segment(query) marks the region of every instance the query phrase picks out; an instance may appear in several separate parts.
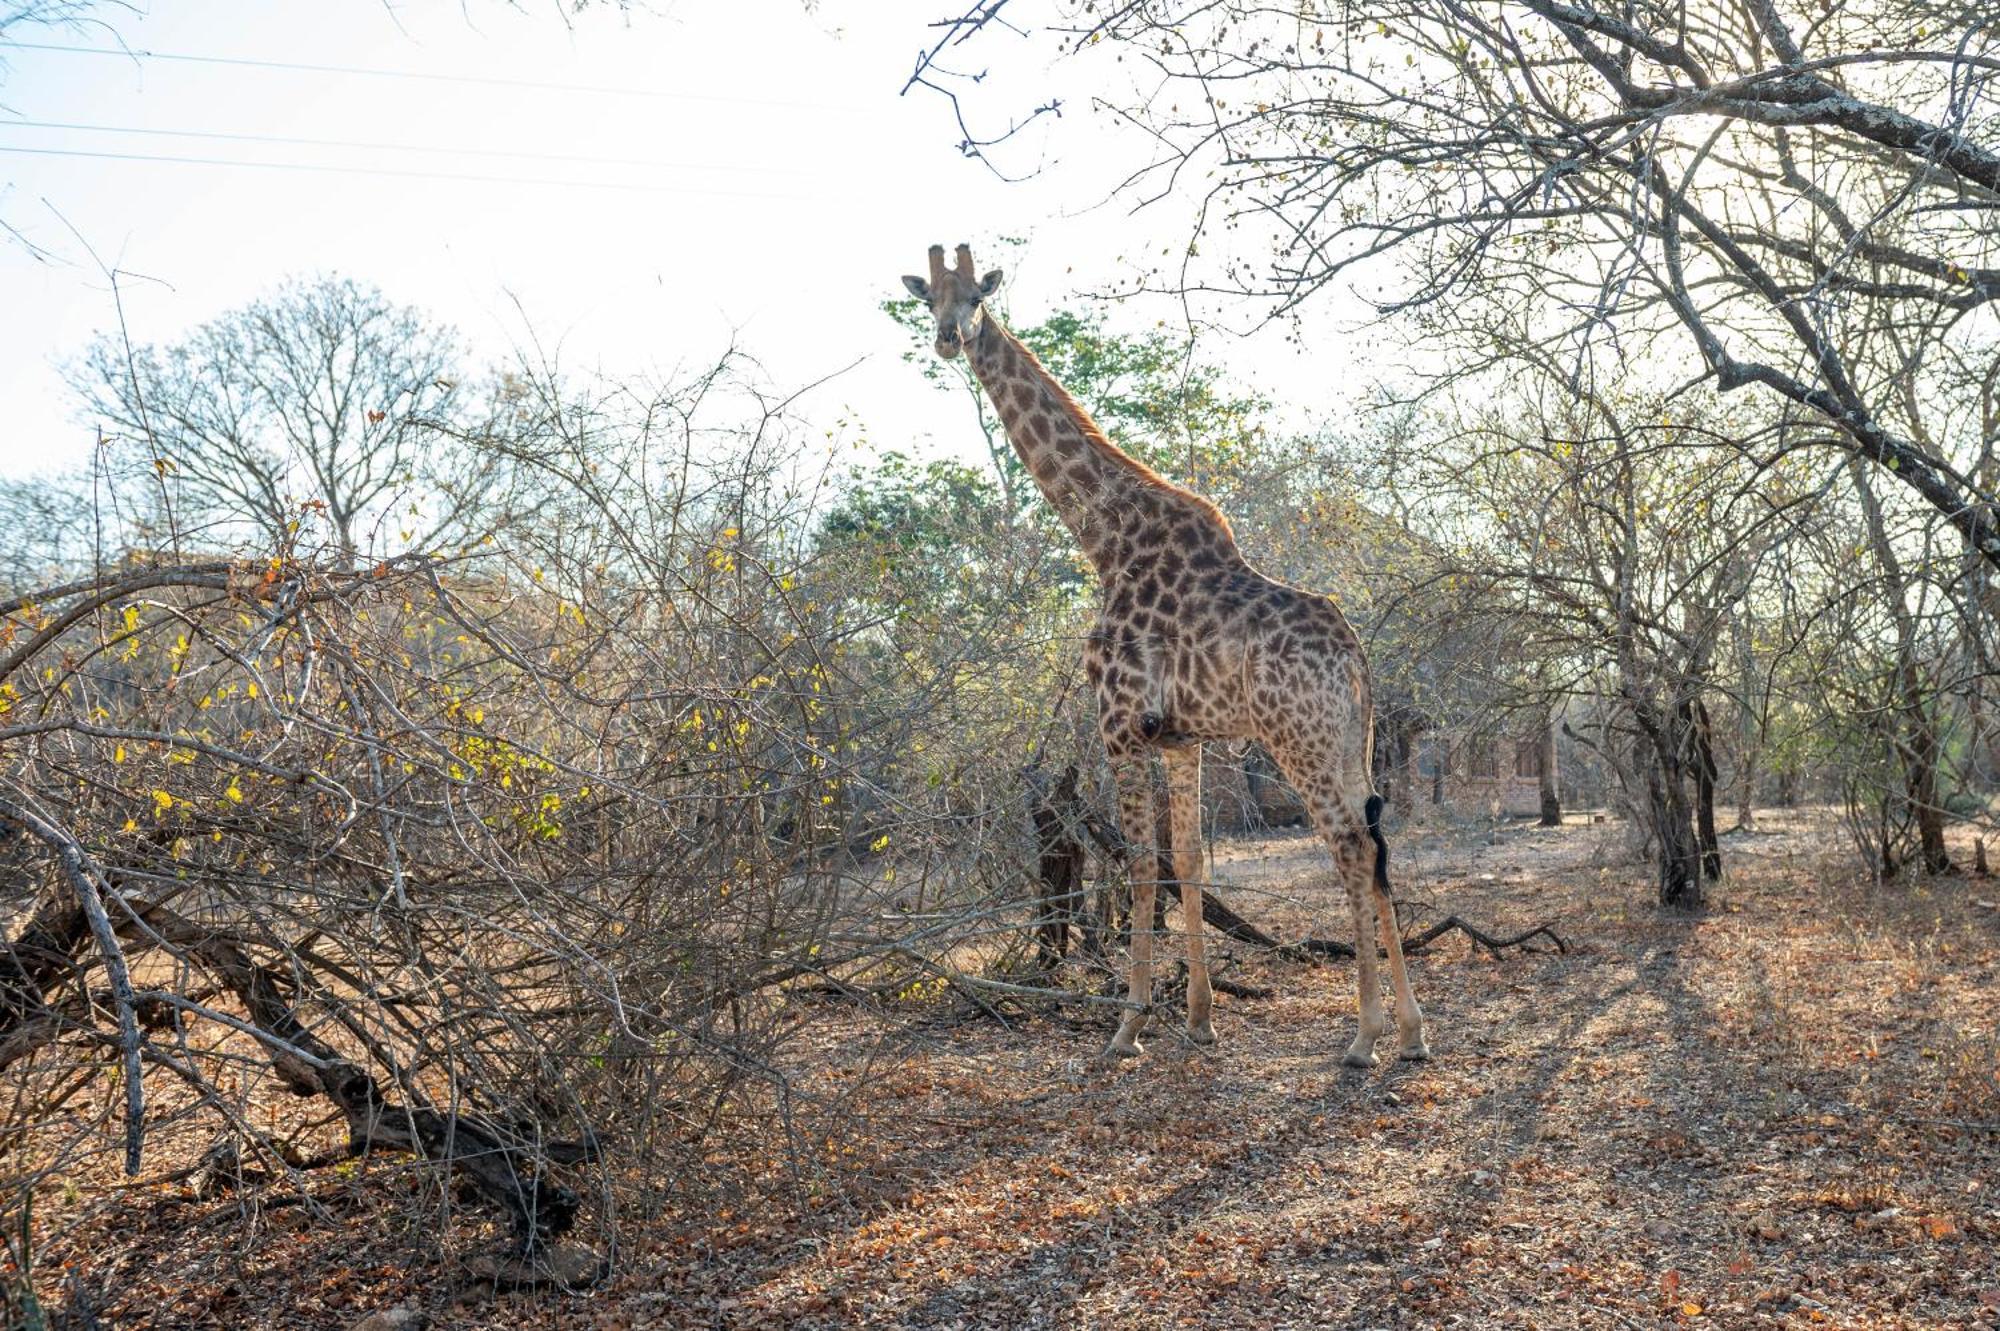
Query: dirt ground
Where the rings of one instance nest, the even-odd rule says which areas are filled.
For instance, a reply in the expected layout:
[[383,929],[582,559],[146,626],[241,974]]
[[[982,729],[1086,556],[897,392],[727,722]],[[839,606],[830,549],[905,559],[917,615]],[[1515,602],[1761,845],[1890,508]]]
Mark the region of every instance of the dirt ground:
[[[625,1216],[612,1277],[584,1293],[505,1293],[413,1260],[411,1235],[378,1194],[406,1185],[395,1169],[328,1181],[320,1212],[163,1195],[127,1228],[70,1229],[49,1259],[117,1278],[99,1315],[104,1325],[340,1327],[402,1303],[439,1328],[568,1327],[1941,1327],[2000,1327],[2000,883],[1972,877],[1884,889],[1850,886],[1854,861],[1831,821],[1767,813],[1758,832],[1726,838],[1731,873],[1707,914],[1689,921],[1652,908],[1646,869],[1620,860],[1615,827],[1505,828],[1497,835],[1403,832],[1393,864],[1399,895],[1505,932],[1549,922],[1570,948],[1487,955],[1454,935],[1411,964],[1435,1059],[1354,1072],[1339,1065],[1356,1018],[1351,966],[1298,964],[1225,942],[1226,978],[1272,991],[1270,998],[1219,997],[1212,1051],[1157,1033],[1145,1059],[1101,1069],[1102,1009],[1010,1020],[923,1021],[891,1033],[858,1020],[796,1056],[802,1101],[840,1099],[842,1131],[800,1142],[810,1167],[774,1148],[761,1166],[776,1186],[760,1199],[699,1206],[698,1228]],[[1301,834],[1218,845],[1213,873],[1233,906],[1282,937],[1345,932],[1321,847]]]

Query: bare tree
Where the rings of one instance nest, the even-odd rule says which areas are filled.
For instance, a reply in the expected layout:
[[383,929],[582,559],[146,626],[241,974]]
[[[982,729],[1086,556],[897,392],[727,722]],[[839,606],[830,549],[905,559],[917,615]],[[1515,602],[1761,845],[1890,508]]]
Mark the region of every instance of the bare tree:
[[1420,560],[1404,569],[1409,599],[1435,626],[1434,633],[1495,644],[1473,663],[1485,670],[1491,697],[1512,702],[1536,726],[1546,773],[1552,711],[1569,703],[1570,722],[1610,765],[1657,861],[1661,903],[1696,908],[1723,867],[1713,807],[1720,773],[1709,706],[1729,688],[1715,655],[1730,623],[1756,613],[1760,567],[1773,545],[1809,519],[1811,488],[1797,463],[1773,465],[1774,433],[1754,420],[1677,416],[1655,395],[1613,381],[1579,394],[1559,369],[1525,346],[1511,391],[1435,423],[1429,455],[1390,482],[1411,501],[1429,541]]
[[132,348],[119,336],[102,337],[70,371],[71,382],[114,445],[114,472],[128,489],[148,492],[166,529],[142,534],[154,546],[192,540],[198,548],[228,547],[250,535],[265,548],[310,543],[318,523],[343,567],[361,558],[463,540],[486,515],[494,460],[442,436],[437,427],[485,408],[463,384],[456,336],[411,308],[394,304],[378,290],[344,277],[302,280],[200,327],[180,344]]
[[73,476],[13,478],[0,480],[0,594],[50,582],[87,562],[93,550],[97,524],[90,497],[83,481]]
[[[1821,425],[1820,440],[1877,466],[1940,514],[1989,567],[2000,566],[1991,422],[2000,273],[2000,36],[1987,7],[1954,0],[1840,0],[1826,5],[1639,2],[1610,10],[1561,0],[1221,3],[1208,0],[1053,5],[1075,48],[1114,49],[1156,75],[1109,105],[1144,128],[1157,155],[1127,185],[1141,199],[1201,190],[1199,242],[1151,285],[1185,295],[1264,296],[1283,309],[1349,282],[1479,360],[1479,334],[1496,312],[1533,300],[1547,347],[1613,345],[1631,355],[1667,332],[1722,392],[1758,384]],[[945,17],[949,50],[1007,30],[991,4]]]

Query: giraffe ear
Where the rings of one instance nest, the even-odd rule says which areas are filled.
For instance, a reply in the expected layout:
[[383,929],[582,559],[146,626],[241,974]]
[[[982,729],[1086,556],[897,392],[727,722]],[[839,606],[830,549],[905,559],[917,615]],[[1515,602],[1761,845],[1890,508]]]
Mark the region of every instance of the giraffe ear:
[[901,280],[908,291],[917,299],[927,302],[931,299],[931,292],[928,282],[923,278],[912,275],[904,275]]
[[1000,288],[1004,272],[1000,269],[995,269],[985,274],[980,280],[979,291],[982,298],[990,297]]

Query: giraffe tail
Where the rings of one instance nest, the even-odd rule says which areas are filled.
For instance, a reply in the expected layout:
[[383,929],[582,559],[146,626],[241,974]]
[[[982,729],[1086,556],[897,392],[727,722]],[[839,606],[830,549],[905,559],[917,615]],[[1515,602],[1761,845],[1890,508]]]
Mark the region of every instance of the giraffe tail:
[[1365,805],[1365,814],[1368,833],[1374,842],[1376,850],[1374,873],[1377,886],[1385,897],[1390,897],[1390,885],[1388,875],[1388,848],[1381,829],[1380,818],[1386,802],[1380,794],[1374,794],[1369,797]]

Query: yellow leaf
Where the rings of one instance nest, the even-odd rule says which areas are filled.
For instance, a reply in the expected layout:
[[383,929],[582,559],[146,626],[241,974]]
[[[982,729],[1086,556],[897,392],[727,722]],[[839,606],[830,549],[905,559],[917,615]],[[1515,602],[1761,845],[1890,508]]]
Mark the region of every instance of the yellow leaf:
[[156,789],[151,793],[156,809],[156,813],[163,813],[172,808],[175,799],[168,791]]
[[227,799],[232,803],[240,804],[243,800],[244,796],[236,778],[232,777],[231,781],[224,793]]
[[126,758],[126,749],[122,743],[115,747],[113,757],[114,763],[122,764]]

